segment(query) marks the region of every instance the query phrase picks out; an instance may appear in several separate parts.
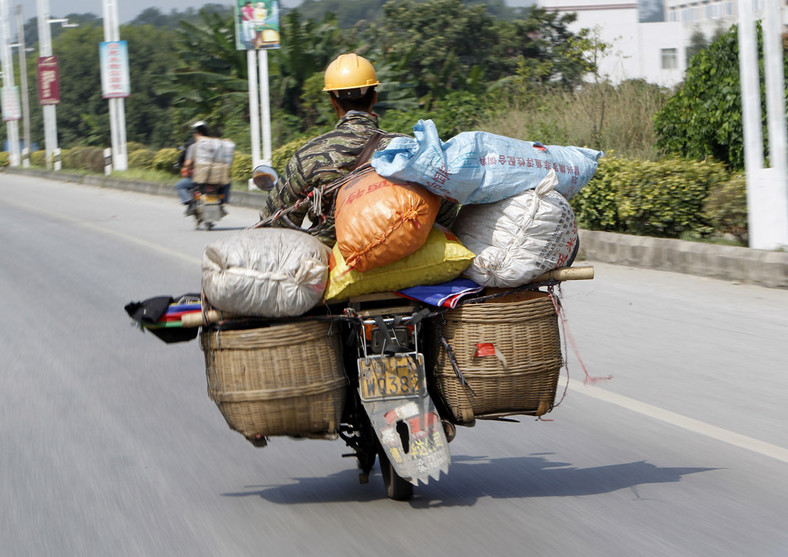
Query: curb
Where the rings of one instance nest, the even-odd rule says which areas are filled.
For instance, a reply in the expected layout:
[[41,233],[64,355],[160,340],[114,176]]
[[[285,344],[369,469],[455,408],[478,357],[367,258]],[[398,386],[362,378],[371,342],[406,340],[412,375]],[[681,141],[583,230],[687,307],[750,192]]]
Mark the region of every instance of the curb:
[[761,250],[743,247],[709,244],[670,239],[637,236],[599,231],[580,230],[580,241],[579,258],[608,263],[688,274],[773,288],[788,288],[788,252]]
[[[670,239],[648,237],[598,231],[580,230],[580,245],[578,259],[694,275],[773,288],[788,289],[788,252],[761,250],[743,247],[709,244]],[[122,180],[98,175],[86,175],[37,169],[3,167],[4,173],[28,175],[55,180],[178,198],[173,185],[151,182]],[[233,191],[230,204],[250,208],[261,208],[265,194],[260,192]]]

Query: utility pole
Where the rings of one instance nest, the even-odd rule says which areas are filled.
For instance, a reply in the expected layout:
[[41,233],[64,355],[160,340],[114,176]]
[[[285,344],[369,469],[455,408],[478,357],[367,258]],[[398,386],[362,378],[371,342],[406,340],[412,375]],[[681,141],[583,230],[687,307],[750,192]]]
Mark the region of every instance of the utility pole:
[[769,156],[771,167],[765,169],[763,143],[760,82],[758,68],[758,57],[752,0],[738,0],[739,16],[739,61],[741,84],[747,196],[749,241],[751,248],[773,250],[788,246],[788,178],[786,174],[786,131],[783,64],[780,23],[780,7],[777,1],[767,1],[763,22],[764,64],[766,76],[767,118],[769,134]]
[[29,159],[30,149],[30,119],[29,96],[26,56],[26,45],[25,41],[22,5],[18,4],[16,9],[18,29],[17,38],[19,44],[18,49],[20,69],[23,127],[22,167],[29,167],[30,163]]
[[[124,99],[125,91],[109,97],[105,90],[105,98],[108,98],[109,104],[111,135],[112,158],[114,170],[127,170],[128,164],[126,132],[125,109]],[[104,30],[104,37],[105,43],[120,43],[117,0],[103,0]],[[127,75],[128,67],[126,63],[125,71],[122,75]],[[102,68],[102,72],[106,72],[108,68]]]
[[[56,117],[56,104],[43,104],[42,108],[44,123],[45,155],[47,169],[59,170],[59,161],[55,155],[58,150],[57,128]],[[52,44],[50,28],[50,23],[49,0],[37,0],[37,10],[39,49],[39,60],[43,58],[52,58]]]
[[0,52],[2,60],[3,81],[2,100],[3,118],[6,122],[7,130],[7,138],[9,146],[9,165],[13,167],[20,166],[20,151],[18,127],[19,113],[19,100],[18,91],[14,83],[14,70],[11,52],[8,0],[0,0],[0,22],[2,33],[2,40],[0,44]]

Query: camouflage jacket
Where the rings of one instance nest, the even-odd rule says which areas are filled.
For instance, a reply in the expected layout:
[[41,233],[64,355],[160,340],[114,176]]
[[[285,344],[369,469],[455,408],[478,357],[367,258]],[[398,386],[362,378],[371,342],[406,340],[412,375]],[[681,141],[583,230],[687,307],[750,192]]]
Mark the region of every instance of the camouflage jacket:
[[[260,213],[261,219],[265,219],[280,210],[292,206],[298,201],[305,198],[312,189],[333,182],[351,171],[368,141],[379,128],[377,115],[359,111],[350,111],[336,124],[333,130],[309,141],[292,156],[282,177],[274,190],[270,192]],[[325,225],[313,234],[330,247],[336,242],[333,214],[336,191],[323,196],[321,203],[322,212],[325,218]],[[295,226],[301,226],[307,216],[312,223],[318,223],[318,216],[309,204],[305,204],[286,215]],[[451,215],[441,215],[439,222],[449,227],[460,207],[452,204],[447,211]],[[384,148],[393,138],[403,134],[385,133],[378,144],[378,148]],[[280,218],[270,226],[289,226]]]

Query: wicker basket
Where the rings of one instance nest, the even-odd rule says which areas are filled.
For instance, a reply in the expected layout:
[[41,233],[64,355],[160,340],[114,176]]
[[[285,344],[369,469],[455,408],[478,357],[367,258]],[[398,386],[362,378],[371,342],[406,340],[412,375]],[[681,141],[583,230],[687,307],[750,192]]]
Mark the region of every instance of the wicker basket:
[[[437,356],[434,370],[435,386],[443,402],[458,424],[472,425],[476,418],[494,418],[513,414],[543,415],[552,409],[561,368],[563,364],[556,311],[552,301],[546,292],[522,292],[476,304],[468,304],[444,313],[445,322],[432,334]],[[448,352],[440,343],[441,332],[451,348],[467,386],[463,385],[451,363]],[[495,354],[478,356],[478,352],[486,348],[489,354],[493,346]]]
[[204,330],[200,337],[205,356],[208,393],[217,405],[230,427],[254,443],[267,436],[286,435],[296,436],[333,433],[338,429],[345,400],[347,380],[343,371],[339,335],[330,331],[330,324],[319,322],[293,323],[254,329],[220,331]]

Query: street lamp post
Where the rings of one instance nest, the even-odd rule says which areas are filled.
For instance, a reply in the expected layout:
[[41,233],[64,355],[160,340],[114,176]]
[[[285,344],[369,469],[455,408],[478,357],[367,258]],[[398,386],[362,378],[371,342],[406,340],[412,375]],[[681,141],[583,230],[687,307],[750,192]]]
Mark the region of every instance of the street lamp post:
[[[46,165],[48,169],[60,170],[61,163],[57,155],[58,149],[56,114],[56,106],[53,104],[47,104],[42,106],[44,121],[44,129],[46,160]],[[50,18],[49,6],[49,0],[37,0],[39,47],[39,57],[52,57],[52,42],[51,37],[50,24],[55,23],[59,23],[63,24],[68,21],[64,19],[54,19]]]
[[[8,10],[7,0],[0,0],[0,23],[2,31],[2,41],[0,41],[0,54],[2,58],[3,82],[2,96],[3,100],[3,118],[7,124],[7,138],[9,146],[9,165],[13,167],[20,165],[20,152],[18,128],[18,93],[14,84],[14,69],[11,55]],[[10,105],[14,105],[13,110]]]
[[[125,109],[124,95],[117,96],[113,94],[112,96],[107,95],[109,106],[110,118],[112,157],[113,169],[123,171],[128,169]],[[104,37],[105,43],[118,43],[120,39],[117,6],[117,0],[103,0],[104,30]],[[102,76],[107,70],[102,66]]]
[[20,71],[20,78],[22,105],[23,129],[22,167],[29,167],[30,163],[29,157],[30,151],[30,119],[29,98],[26,55],[26,50],[23,18],[22,5],[18,3],[16,11],[17,15],[18,33],[17,38],[18,42]]

